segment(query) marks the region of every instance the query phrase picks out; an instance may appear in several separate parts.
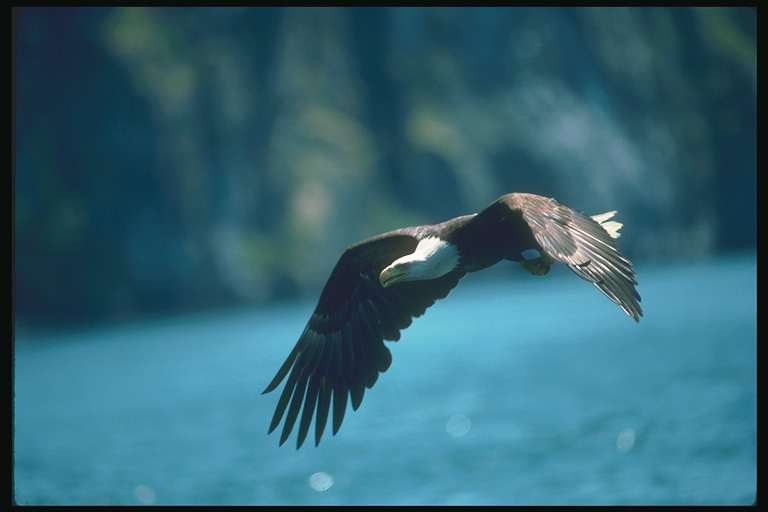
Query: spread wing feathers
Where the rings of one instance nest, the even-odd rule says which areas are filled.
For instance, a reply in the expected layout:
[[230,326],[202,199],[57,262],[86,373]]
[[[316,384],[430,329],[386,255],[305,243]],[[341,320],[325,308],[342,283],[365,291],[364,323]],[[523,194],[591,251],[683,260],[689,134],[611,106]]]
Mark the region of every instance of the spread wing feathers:
[[344,252],[326,284],[317,306],[296,345],[264,392],[271,392],[287,377],[284,389],[279,399],[269,430],[274,431],[285,416],[280,443],[286,442],[298,418],[297,449],[305,441],[314,413],[315,417],[315,445],[319,444],[332,407],[332,426],[334,436],[341,425],[349,398],[354,411],[360,406],[365,389],[373,387],[380,374],[389,368],[392,358],[383,340],[399,340],[400,332],[437,300],[445,297],[464,274],[460,272],[451,272],[438,279],[397,283],[385,289],[379,283],[379,273],[392,261],[413,251],[418,240],[405,234],[406,230],[398,230],[353,245]]
[[621,254],[613,239],[619,236],[618,229],[622,225],[614,221],[608,221],[615,212],[590,217],[580,212],[559,204],[553,199],[523,194],[511,194],[503,198],[512,209],[519,209],[532,231],[537,242],[549,256],[568,265],[571,270],[584,279],[591,282],[604,294],[638,322],[643,313],[639,303],[641,299],[636,289],[635,272],[630,261]]

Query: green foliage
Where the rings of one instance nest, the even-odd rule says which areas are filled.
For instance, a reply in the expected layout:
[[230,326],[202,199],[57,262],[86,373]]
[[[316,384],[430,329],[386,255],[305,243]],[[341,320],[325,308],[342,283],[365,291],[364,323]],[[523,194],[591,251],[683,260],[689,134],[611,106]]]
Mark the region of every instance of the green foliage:
[[716,251],[755,247],[756,89],[756,12],[740,8],[585,8],[381,8],[29,8],[15,16],[15,220],[15,311],[18,321],[31,324],[116,318],[163,311],[221,306],[316,294],[343,248],[357,240],[406,225],[435,222],[477,210],[504,193],[518,190],[544,194],[592,214],[615,209],[625,226],[622,247],[633,258],[692,257]]

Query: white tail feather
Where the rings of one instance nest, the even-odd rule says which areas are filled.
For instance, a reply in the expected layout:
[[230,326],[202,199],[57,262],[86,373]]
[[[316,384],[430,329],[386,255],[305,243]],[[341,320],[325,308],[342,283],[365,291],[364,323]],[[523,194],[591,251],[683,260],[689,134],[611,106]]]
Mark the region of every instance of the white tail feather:
[[616,213],[616,211],[611,211],[601,214],[592,216],[592,219],[599,223],[608,233],[611,237],[615,239],[620,236],[619,230],[624,224],[614,221],[609,221]]

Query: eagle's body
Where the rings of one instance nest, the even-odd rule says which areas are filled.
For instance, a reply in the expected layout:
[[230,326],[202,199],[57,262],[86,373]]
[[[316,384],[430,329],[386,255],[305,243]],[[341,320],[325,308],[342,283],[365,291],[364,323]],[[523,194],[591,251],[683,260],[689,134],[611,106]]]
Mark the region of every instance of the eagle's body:
[[366,387],[370,388],[391,363],[391,354],[382,341],[400,339],[400,332],[437,300],[445,297],[467,273],[484,269],[503,260],[518,261],[533,275],[544,275],[556,261],[564,262],[579,276],[591,282],[637,322],[642,314],[632,264],[619,251],[614,241],[622,224],[608,220],[616,212],[590,217],[547,198],[530,194],[513,193],[501,197],[479,213],[455,218],[439,224],[399,229],[354,244],[345,250],[332,272],[322,292],[316,308],[298,342],[264,393],[272,391],[288,376],[269,430],[274,431],[287,411],[280,444],[286,441],[301,411],[297,447],[303,443],[315,412],[315,443],[319,444],[333,402],[333,434],[340,428],[349,396],[354,410],[360,405]]

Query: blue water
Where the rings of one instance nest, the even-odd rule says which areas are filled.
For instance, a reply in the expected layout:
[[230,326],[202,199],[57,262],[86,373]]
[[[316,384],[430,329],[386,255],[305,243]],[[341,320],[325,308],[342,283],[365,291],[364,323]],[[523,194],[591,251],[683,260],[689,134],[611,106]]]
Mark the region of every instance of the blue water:
[[646,317],[637,325],[590,286],[561,268],[542,278],[471,276],[406,330],[400,343],[390,344],[395,362],[366,395],[360,410],[348,413],[337,437],[327,433],[318,449],[308,443],[296,452],[294,436],[281,448],[276,435],[265,435],[278,395],[260,394],[294,344],[314,304],[309,303],[148,322],[40,337],[17,336],[15,348],[14,497],[25,504],[752,504],[756,489],[756,256],[687,263],[637,266]]

